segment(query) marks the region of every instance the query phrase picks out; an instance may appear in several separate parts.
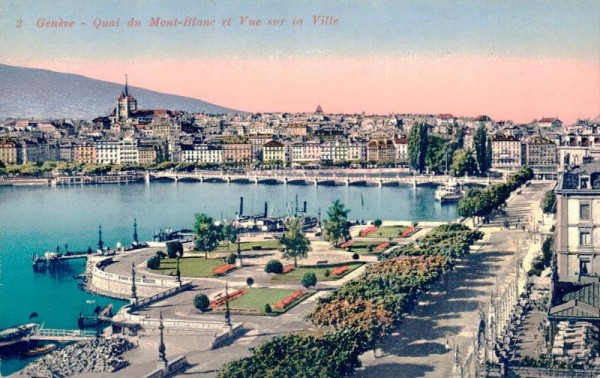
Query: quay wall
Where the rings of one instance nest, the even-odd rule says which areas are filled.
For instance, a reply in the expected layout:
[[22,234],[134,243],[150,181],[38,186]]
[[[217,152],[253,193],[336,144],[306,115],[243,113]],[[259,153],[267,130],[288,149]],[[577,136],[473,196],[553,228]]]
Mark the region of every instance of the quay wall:
[[[105,295],[108,293],[112,296],[119,298],[127,299],[131,299],[132,277],[123,275],[105,272],[100,268],[103,266],[112,258],[108,257],[93,265],[89,271],[88,288],[90,291]],[[151,297],[168,289],[178,287],[180,283],[172,278],[158,278],[136,277],[136,291],[139,298]]]

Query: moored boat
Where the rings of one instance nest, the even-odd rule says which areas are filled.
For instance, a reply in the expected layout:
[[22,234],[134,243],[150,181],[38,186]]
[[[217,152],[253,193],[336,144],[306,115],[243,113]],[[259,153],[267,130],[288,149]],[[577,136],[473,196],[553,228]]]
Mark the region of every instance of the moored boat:
[[36,333],[39,327],[37,323],[31,323],[23,325],[9,328],[4,330],[0,331],[0,348],[12,345],[21,342],[29,340],[30,337]]
[[463,191],[458,183],[454,182],[448,182],[447,184],[438,188],[435,193],[435,198],[442,203],[449,202],[456,202],[460,200],[463,196]]
[[50,343],[52,344],[48,344],[37,347],[29,350],[24,353],[25,355],[30,356],[37,356],[48,353],[56,349],[58,345]]

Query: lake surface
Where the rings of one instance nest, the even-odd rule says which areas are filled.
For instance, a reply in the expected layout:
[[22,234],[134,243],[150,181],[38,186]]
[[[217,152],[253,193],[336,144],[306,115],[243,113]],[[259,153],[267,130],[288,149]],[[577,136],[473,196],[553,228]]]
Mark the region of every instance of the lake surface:
[[[269,203],[269,215],[284,215],[293,210],[297,197],[300,210],[304,200],[308,203],[307,212],[317,217],[320,208],[323,218],[333,199],[340,199],[350,210],[349,219],[371,219],[421,221],[448,221],[456,219],[456,206],[440,204],[434,200],[434,187],[372,187],[267,185],[178,182],[143,184],[65,187],[0,187],[0,329],[29,322],[29,315],[37,311],[38,317],[30,320],[44,324],[44,328],[76,329],[79,313],[91,314],[96,306],[112,303],[119,309],[125,302],[89,294],[79,289],[73,276],[84,272],[84,260],[71,261],[62,269],[51,272],[34,273],[31,265],[32,255],[60,247],[62,252],[67,244],[70,251],[96,249],[98,241],[98,224],[102,225],[104,244],[113,247],[120,241],[126,246],[133,240],[133,221],[137,218],[139,240],[150,240],[154,232],[166,228],[192,228],[195,213],[204,212],[215,218],[232,219],[239,208],[239,198],[244,196],[244,214],[259,214],[263,212],[265,200]],[[14,355],[3,355],[1,362],[0,372],[5,375],[19,370],[29,361]]]

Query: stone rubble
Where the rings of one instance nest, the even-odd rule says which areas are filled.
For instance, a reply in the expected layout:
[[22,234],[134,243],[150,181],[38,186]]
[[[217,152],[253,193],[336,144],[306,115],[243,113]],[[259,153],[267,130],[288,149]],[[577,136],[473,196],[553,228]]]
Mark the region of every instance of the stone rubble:
[[121,354],[133,348],[134,344],[125,339],[119,338],[109,339],[98,338],[88,341],[84,341],[70,345],[62,349],[58,350],[31,363],[20,373],[25,376],[38,377],[54,377],[69,376],[82,373],[93,372],[103,373],[104,372],[110,373],[118,370],[128,365],[128,362],[124,360],[120,357]]

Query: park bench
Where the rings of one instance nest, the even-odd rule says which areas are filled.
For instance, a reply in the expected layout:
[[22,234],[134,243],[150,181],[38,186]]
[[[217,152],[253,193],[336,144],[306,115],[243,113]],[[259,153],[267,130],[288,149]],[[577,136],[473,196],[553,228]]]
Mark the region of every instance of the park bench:
[[328,260],[320,260],[322,261],[317,261],[317,265],[323,265],[328,263]]

